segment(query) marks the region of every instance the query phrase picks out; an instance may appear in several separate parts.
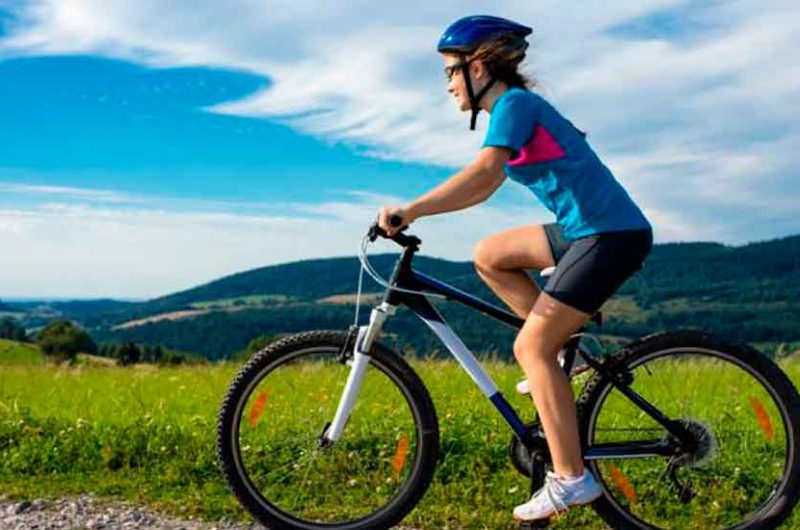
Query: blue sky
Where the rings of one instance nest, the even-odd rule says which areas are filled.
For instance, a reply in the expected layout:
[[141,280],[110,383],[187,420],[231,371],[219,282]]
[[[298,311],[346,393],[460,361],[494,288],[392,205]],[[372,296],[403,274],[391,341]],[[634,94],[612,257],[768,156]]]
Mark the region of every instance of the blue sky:
[[417,164],[381,162],[356,154],[357,150],[293,132],[289,127],[268,120],[203,112],[204,107],[243,97],[269,85],[263,78],[248,74],[199,68],[149,69],[124,62],[86,56],[52,56],[7,60],[0,64],[0,78],[14,80],[0,86],[0,111],[4,125],[0,132],[0,159],[7,169],[12,170],[31,184],[51,184],[125,192],[217,200],[303,201],[318,202],[336,193],[336,183],[358,189],[380,188],[375,185],[378,178],[414,180],[414,186],[436,182],[425,176],[445,177],[446,172]]
[[[526,68],[539,82],[539,91],[578,126],[589,131],[589,141],[651,218],[659,241],[712,240],[737,244],[800,232],[796,207],[800,137],[799,9],[795,2],[630,0],[566,11],[561,2],[412,2],[390,8],[361,0],[298,3],[283,0],[175,3],[125,0],[0,0],[0,249],[0,296],[148,297],[160,295],[253,267],[298,259],[354,254],[362,233],[381,205],[404,202],[436,185],[473,158],[485,131],[486,115],[473,134],[447,94],[435,42],[448,22],[467,13],[491,13],[517,19],[535,27]],[[468,260],[478,239],[517,225],[552,220],[528,191],[509,180],[487,203],[464,211],[418,220],[416,228],[429,255]]]

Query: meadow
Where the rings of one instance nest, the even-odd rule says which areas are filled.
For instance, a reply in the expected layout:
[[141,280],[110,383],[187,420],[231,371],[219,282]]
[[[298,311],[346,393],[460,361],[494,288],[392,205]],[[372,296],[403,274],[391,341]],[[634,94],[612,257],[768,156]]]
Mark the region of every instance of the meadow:
[[[0,492],[15,498],[56,497],[87,492],[140,503],[186,518],[251,520],[228,490],[215,464],[214,447],[216,414],[224,394],[239,365],[227,363],[158,368],[144,364],[126,368],[83,363],[71,368],[44,364],[36,348],[0,340]],[[455,362],[436,360],[410,360],[412,366],[424,380],[438,411],[441,434],[441,457],[433,483],[421,502],[404,520],[402,524],[423,529],[516,529],[510,509],[528,498],[528,482],[514,470],[506,455],[510,431],[486,398]],[[528,420],[534,413],[529,397],[514,395],[513,388],[523,375],[517,366],[489,359],[483,365],[512,404]],[[589,507],[574,510],[551,526],[557,529],[599,529],[605,526]],[[781,362],[795,384],[800,383],[800,362],[787,359]],[[800,518],[796,511],[782,528],[800,528]]]

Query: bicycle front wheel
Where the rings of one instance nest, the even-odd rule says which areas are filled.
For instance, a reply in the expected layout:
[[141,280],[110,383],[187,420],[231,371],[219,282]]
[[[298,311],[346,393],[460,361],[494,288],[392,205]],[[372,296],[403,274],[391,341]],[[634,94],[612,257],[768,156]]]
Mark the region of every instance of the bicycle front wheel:
[[346,342],[346,333],[334,331],[313,331],[290,336],[273,343],[255,355],[239,372],[231,385],[220,409],[217,427],[217,453],[221,469],[231,489],[242,504],[257,519],[270,529],[345,530],[389,528],[398,522],[416,505],[430,483],[438,454],[438,426],[434,407],[422,382],[402,358],[378,344],[374,344],[357,399],[340,440],[330,444],[320,444],[319,440],[335,413],[350,371],[350,362],[339,355]]
[[681,443],[599,373],[587,383],[579,402],[580,430],[585,446],[659,442],[669,447],[671,455],[593,460],[588,464],[607,492],[593,506],[613,528],[650,529],[775,529],[790,513],[800,494],[800,458],[797,445],[800,434],[800,397],[788,378],[774,363],[749,346],[728,343],[701,332],[683,331],[656,335],[630,345],[609,360],[617,374],[628,374],[629,387],[672,420],[681,423],[691,435],[690,443]]

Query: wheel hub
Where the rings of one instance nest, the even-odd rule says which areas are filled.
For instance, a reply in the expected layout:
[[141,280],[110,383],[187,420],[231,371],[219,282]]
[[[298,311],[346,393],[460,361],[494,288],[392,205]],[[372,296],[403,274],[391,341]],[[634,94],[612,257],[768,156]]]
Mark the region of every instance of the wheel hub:
[[691,419],[684,419],[679,421],[691,437],[691,444],[683,444],[669,433],[665,440],[678,448],[678,452],[671,460],[671,464],[676,467],[683,467],[694,468],[702,466],[713,459],[716,455],[718,446],[718,442],[716,437],[708,426],[699,420]]

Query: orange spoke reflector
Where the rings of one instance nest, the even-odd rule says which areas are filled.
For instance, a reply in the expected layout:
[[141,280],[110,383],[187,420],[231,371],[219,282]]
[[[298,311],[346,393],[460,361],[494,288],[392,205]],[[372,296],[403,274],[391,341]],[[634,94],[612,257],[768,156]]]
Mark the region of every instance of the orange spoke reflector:
[[771,420],[764,406],[759,399],[754,396],[750,396],[750,404],[753,409],[760,426],[766,437],[770,442],[774,440],[774,432]]
[[249,427],[255,427],[263,411],[268,395],[266,391],[261,391],[258,395],[251,409],[249,417]]
[[399,475],[404,465],[405,460],[408,454],[409,440],[407,436],[403,434],[397,444],[396,451],[394,457],[392,466],[396,477]]
[[634,489],[622,471],[615,465],[611,463],[610,468],[610,472],[613,480],[618,489],[622,492],[625,498],[631,503],[637,502],[637,497]]

